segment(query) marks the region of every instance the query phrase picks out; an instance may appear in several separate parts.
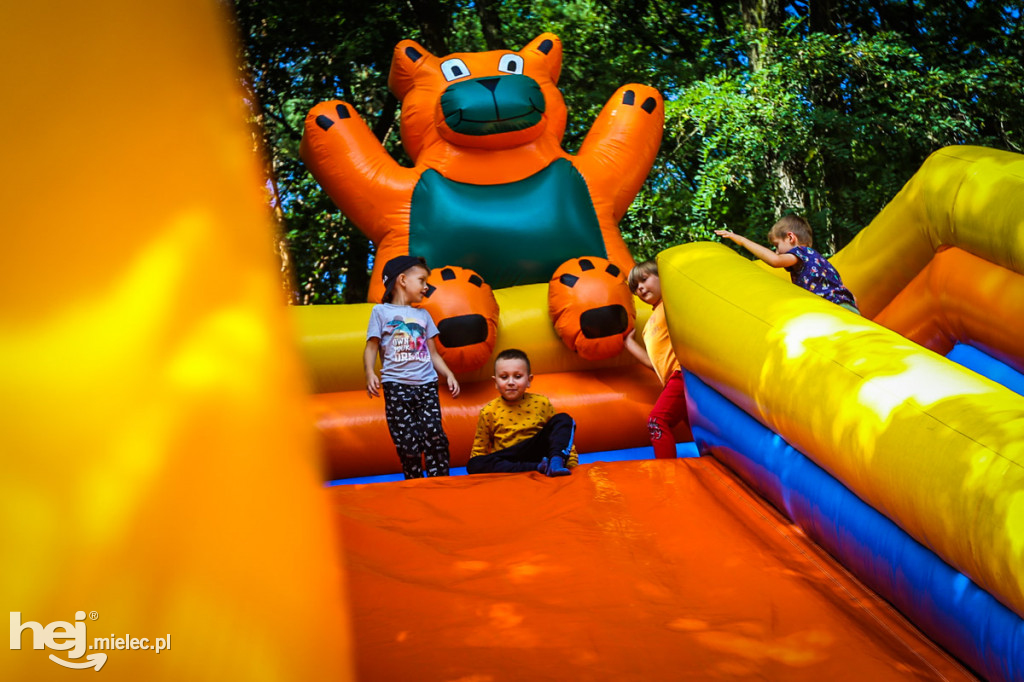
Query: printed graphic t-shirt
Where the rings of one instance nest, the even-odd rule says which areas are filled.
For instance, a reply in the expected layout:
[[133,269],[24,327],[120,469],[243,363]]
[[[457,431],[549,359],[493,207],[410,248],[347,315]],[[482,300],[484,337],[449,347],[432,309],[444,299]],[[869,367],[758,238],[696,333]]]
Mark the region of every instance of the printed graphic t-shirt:
[[416,385],[428,383],[436,380],[438,376],[431,361],[427,340],[437,335],[438,331],[429,314],[425,310],[385,303],[376,305],[372,309],[366,338],[380,338],[380,353],[382,361],[381,380]]
[[793,283],[836,304],[849,304],[857,307],[853,294],[843,284],[840,276],[836,269],[815,250],[806,246],[795,246],[788,252],[796,256],[799,261],[796,265],[786,268],[790,275]]

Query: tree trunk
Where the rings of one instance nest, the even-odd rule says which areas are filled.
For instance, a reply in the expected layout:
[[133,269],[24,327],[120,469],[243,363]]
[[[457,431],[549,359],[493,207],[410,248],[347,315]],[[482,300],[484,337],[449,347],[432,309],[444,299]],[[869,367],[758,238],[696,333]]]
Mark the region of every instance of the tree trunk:
[[253,86],[251,72],[245,68],[239,80],[244,93],[244,97],[253,122],[252,131],[253,152],[262,162],[268,203],[272,210],[275,222],[273,249],[279,259],[279,282],[287,304],[297,304],[298,296],[292,263],[284,235],[285,227],[285,217],[282,210],[279,192],[271,155],[274,148],[266,138],[266,132],[268,128],[266,123],[267,115]]
[[741,14],[745,29],[755,36],[748,49],[748,55],[752,71],[759,71],[764,65],[769,56],[766,52],[768,48],[767,43],[761,34],[762,30],[774,31],[781,27],[785,15],[782,0],[740,0]]
[[[740,0],[741,14],[745,29],[752,37],[748,50],[748,56],[752,73],[759,71],[771,60],[768,34],[779,31],[785,16],[782,0]],[[787,210],[797,209],[802,212],[805,208],[799,184],[784,163],[773,154],[773,158],[767,160],[770,170],[776,177],[780,200],[776,207],[776,214],[780,215]]]
[[835,32],[835,24],[832,18],[833,4],[833,0],[808,0],[809,27],[812,32],[834,34]]
[[368,263],[370,248],[370,241],[352,225],[346,221],[346,230],[349,234],[347,241],[348,246],[344,254],[344,270],[345,280],[343,292],[344,303],[358,303],[367,301],[370,279],[368,268]]
[[447,3],[434,0],[407,0],[409,6],[413,11],[422,34],[422,44],[435,55],[442,56],[450,53],[446,38],[451,35],[452,21],[452,14]]
[[500,50],[508,47],[503,38],[501,28],[501,22],[497,9],[500,5],[500,0],[477,0],[476,6],[485,43],[488,50]]

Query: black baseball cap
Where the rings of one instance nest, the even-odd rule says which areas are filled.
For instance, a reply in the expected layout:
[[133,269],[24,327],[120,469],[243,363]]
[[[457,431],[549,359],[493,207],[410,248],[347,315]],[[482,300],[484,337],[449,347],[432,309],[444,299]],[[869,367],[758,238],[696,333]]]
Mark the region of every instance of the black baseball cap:
[[385,302],[390,302],[394,283],[399,275],[416,266],[420,266],[427,268],[425,258],[409,255],[402,255],[390,259],[384,266],[382,273],[382,278],[385,289],[382,299]]

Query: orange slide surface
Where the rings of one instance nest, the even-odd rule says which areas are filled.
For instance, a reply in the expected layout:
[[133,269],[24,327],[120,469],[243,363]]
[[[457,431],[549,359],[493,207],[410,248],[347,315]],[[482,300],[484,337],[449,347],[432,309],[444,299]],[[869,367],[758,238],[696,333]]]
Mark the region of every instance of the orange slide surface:
[[701,680],[714,679],[823,680],[972,680],[973,676],[921,634],[710,457],[584,464],[568,477],[551,479],[535,474],[495,474],[336,487],[328,491],[343,535],[358,679],[481,682],[509,680]]

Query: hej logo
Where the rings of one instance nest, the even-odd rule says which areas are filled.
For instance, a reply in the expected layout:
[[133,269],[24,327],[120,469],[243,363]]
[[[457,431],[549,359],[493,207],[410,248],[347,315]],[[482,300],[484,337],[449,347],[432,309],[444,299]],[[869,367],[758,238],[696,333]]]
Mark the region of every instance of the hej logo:
[[[84,611],[76,611],[75,622],[55,621],[45,626],[33,621],[22,622],[21,612],[10,612],[10,650],[21,650],[24,631],[30,631],[32,648],[37,650],[45,648],[57,651],[67,651],[68,661],[53,654],[49,654],[49,659],[65,667],[78,669],[93,668],[98,672],[107,661],[107,653],[91,653],[85,657],[85,661],[76,661],[89,649],[114,650],[149,650],[157,653],[170,649],[170,634],[155,639],[155,645],[150,647],[149,638],[137,638],[126,635],[122,637],[97,637],[92,646],[88,644]],[[98,619],[98,615],[94,610],[88,617],[93,620]]]
[[[86,649],[86,626],[84,622],[86,615],[84,611],[76,611],[74,624],[62,621],[55,621],[44,627],[40,623],[31,621],[21,624],[21,612],[10,612],[10,649],[20,651],[23,630],[29,629],[32,633],[32,644],[34,649],[48,648],[57,651],[69,651],[68,656],[72,659],[80,658]],[[104,652],[87,656],[84,662],[65,661],[52,654],[48,658],[66,667],[79,668],[94,667],[99,672],[108,657]]]

